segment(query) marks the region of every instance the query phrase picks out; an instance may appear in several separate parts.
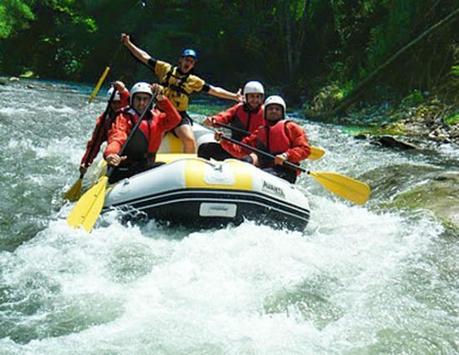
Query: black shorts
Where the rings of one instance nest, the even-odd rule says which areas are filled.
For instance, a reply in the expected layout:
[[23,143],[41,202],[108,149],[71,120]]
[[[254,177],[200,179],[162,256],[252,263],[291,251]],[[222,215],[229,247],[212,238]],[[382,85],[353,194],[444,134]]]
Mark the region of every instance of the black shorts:
[[180,122],[175,128],[179,127],[186,124],[191,126],[192,124],[193,126],[193,121],[191,117],[190,117],[186,111],[179,111],[179,113],[182,118]]
[[293,184],[294,184],[297,178],[296,170],[293,169],[286,166],[282,166],[276,165],[274,167],[262,168],[262,170],[280,178],[284,179]]
[[193,125],[193,121],[186,111],[178,111],[180,115],[182,118],[178,125],[171,130],[172,133],[177,137],[178,137],[176,133],[175,134],[175,129],[183,125],[187,125],[191,126]]
[[233,156],[223,149],[219,143],[213,142],[207,142],[209,143],[204,143],[199,146],[197,156],[205,159],[210,160],[211,158],[218,161],[223,161],[223,160],[232,158],[235,159]]

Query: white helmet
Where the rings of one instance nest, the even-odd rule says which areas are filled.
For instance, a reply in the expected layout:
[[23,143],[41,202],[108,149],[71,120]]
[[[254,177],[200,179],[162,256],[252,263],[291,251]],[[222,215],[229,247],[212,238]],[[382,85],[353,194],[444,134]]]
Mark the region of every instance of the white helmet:
[[[113,93],[114,89],[114,87],[111,87],[107,92],[107,101],[109,101]],[[120,95],[118,91],[117,90],[112,100],[113,101],[121,101]]]
[[246,83],[243,90],[244,95],[250,94],[251,93],[260,94],[264,95],[264,88],[262,84],[260,82],[256,81],[250,81]]
[[284,100],[281,96],[277,95],[274,95],[270,96],[265,100],[264,105],[266,107],[272,104],[276,104],[281,105],[285,113],[286,109],[286,104]]
[[265,112],[266,114],[266,107],[270,105],[276,104],[281,106],[283,109],[283,118],[285,118],[286,112],[286,104],[284,100],[281,96],[277,95],[272,95],[267,98],[264,103]]
[[140,93],[145,93],[151,95],[149,96],[153,96],[153,95],[150,84],[146,82],[139,82],[135,84],[131,87],[130,94],[131,105],[132,105],[132,101],[135,94]]

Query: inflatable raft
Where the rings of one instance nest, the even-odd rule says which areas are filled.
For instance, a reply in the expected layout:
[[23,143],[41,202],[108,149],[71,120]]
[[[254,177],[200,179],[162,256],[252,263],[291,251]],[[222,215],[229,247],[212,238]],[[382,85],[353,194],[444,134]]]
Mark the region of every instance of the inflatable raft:
[[[174,136],[169,134],[163,139],[156,161],[164,161],[164,165],[123,180],[114,185],[107,191],[103,211],[118,209],[125,212],[124,216],[128,219],[153,219],[159,222],[168,222],[181,225],[199,227],[211,227],[231,223],[238,224],[246,220],[252,220],[277,226],[303,231],[309,221],[309,206],[307,198],[296,186],[263,171],[250,164],[233,159],[226,160],[222,162],[204,160],[192,154],[180,154],[182,147],[181,142]],[[213,132],[195,123],[193,127],[198,145],[213,140]]]

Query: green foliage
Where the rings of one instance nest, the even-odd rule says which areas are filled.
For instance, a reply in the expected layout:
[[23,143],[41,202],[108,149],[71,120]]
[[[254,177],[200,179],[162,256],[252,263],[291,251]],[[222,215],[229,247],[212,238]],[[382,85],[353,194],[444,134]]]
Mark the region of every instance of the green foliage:
[[401,0],[397,0],[389,2],[385,2],[381,10],[387,14],[381,22],[370,30],[370,41],[368,45],[368,58],[370,67],[375,67],[382,62],[382,60],[412,37],[412,29],[415,28],[421,13],[421,9],[423,1]]
[[459,124],[459,112],[456,113],[451,115],[444,120],[444,121],[446,124],[451,126],[452,125]]
[[[0,53],[2,65],[16,74],[30,69],[43,77],[65,78],[77,80],[82,76],[84,56],[88,56],[91,37],[97,32],[97,25],[94,19],[85,14],[78,1],[72,0],[61,1],[53,0],[39,1],[29,1],[28,7],[24,2],[8,0],[10,10],[13,2],[17,8],[24,10],[23,12],[9,12],[12,24],[22,18],[17,14],[26,14],[28,18],[35,19],[30,28],[23,26],[22,30],[11,36],[10,40],[0,44]],[[8,53],[7,57],[4,53]]]
[[[332,99],[338,101],[345,97],[365,78],[397,50],[457,7],[457,0],[432,1],[428,0],[295,0],[291,1],[279,0],[146,0],[147,6],[143,8],[138,0],[0,0],[0,71],[16,74],[30,70],[42,77],[89,81],[93,82],[107,64],[112,64],[111,79],[120,78],[128,82],[138,79],[152,80],[152,73],[131,58],[124,47],[116,59],[112,58],[119,45],[119,36],[122,31],[131,34],[134,43],[156,58],[175,63],[182,47],[195,47],[199,53],[199,61],[195,71],[211,84],[235,90],[248,80],[260,80],[269,86],[283,89],[294,96],[315,97],[320,87],[334,86]],[[412,89],[427,90],[437,84],[443,74],[459,75],[459,67],[453,58],[452,47],[457,42],[458,24],[457,20],[436,36],[430,37],[404,56],[379,78],[381,87],[388,87],[406,97],[405,102],[414,102],[422,97]]]
[[403,99],[401,103],[406,106],[415,106],[420,104],[424,102],[424,97],[421,91],[415,89],[408,95],[404,98]]
[[3,0],[0,4],[0,39],[4,39],[9,37],[17,31],[25,29],[29,27],[29,22],[34,20],[35,17],[31,10],[29,6],[30,1],[10,0]]
[[360,126],[356,125],[344,126],[343,131],[349,134],[354,136],[363,135],[377,136],[390,135],[392,136],[403,135],[405,132],[403,124],[392,124],[382,127],[380,123],[374,124],[367,126]]

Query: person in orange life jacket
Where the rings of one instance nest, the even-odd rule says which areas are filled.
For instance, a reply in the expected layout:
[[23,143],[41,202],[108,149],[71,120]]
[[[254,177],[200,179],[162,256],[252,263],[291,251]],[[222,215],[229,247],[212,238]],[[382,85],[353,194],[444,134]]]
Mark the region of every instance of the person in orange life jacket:
[[243,139],[242,142],[257,148],[275,156],[273,160],[252,152],[240,146],[221,139],[222,133],[217,131],[215,135],[216,140],[220,142],[222,146],[234,156],[242,159],[253,164],[270,173],[288,181],[294,183],[300,172],[282,164],[287,161],[297,164],[308,157],[311,151],[305,132],[299,125],[286,119],[286,105],[284,100],[279,96],[275,95],[267,98],[264,105],[266,125],[258,129],[249,136]]
[[[103,155],[109,165],[117,167],[109,179],[109,183],[113,183],[141,172],[155,167],[161,165],[155,162],[156,153],[159,148],[163,135],[174,127],[180,122],[181,118],[178,112],[167,97],[161,93],[161,86],[157,84],[150,85],[144,82],[139,82],[134,85],[131,90],[131,94],[130,105],[119,112],[111,129],[108,136],[108,144]],[[147,110],[138,128],[124,151],[124,155],[120,157],[119,153],[127,139],[132,128],[145,110]],[[157,107],[152,109],[147,107],[153,95],[156,96],[157,103]]]
[[[218,128],[220,124],[228,125],[237,128],[231,132],[232,138],[240,141],[248,135],[236,130],[236,129],[252,133],[261,126],[265,124],[263,112],[264,89],[262,84],[257,81],[250,81],[245,84],[243,92],[245,98],[245,102],[236,104],[227,110],[219,113],[211,117],[206,118],[203,122],[204,125]],[[211,158],[222,161],[233,157],[230,153],[225,150],[219,143],[209,142],[200,145],[198,149],[198,156],[207,159]]]
[[103,113],[97,118],[95,127],[91,137],[86,146],[86,150],[81,160],[80,167],[80,173],[85,174],[88,168],[92,163],[97,155],[103,142],[107,141],[108,132],[118,111],[129,104],[129,92],[122,81],[116,81],[107,93],[107,100],[109,100],[114,90],[116,91],[111,103],[106,118]]
[[164,93],[172,102],[179,112],[182,118],[180,122],[174,129],[174,134],[180,138],[184,146],[184,153],[196,153],[196,143],[193,132],[191,127],[192,121],[186,111],[188,108],[190,95],[202,91],[214,96],[225,99],[238,101],[242,101],[242,97],[239,92],[235,93],[230,92],[222,88],[210,85],[200,78],[192,73],[197,61],[197,53],[192,49],[185,49],[180,56],[177,67],[165,62],[151,57],[148,53],[134,45],[131,41],[129,35],[123,33],[121,36],[121,41],[129,50],[135,58],[149,67],[159,79],[161,85],[165,87]]

